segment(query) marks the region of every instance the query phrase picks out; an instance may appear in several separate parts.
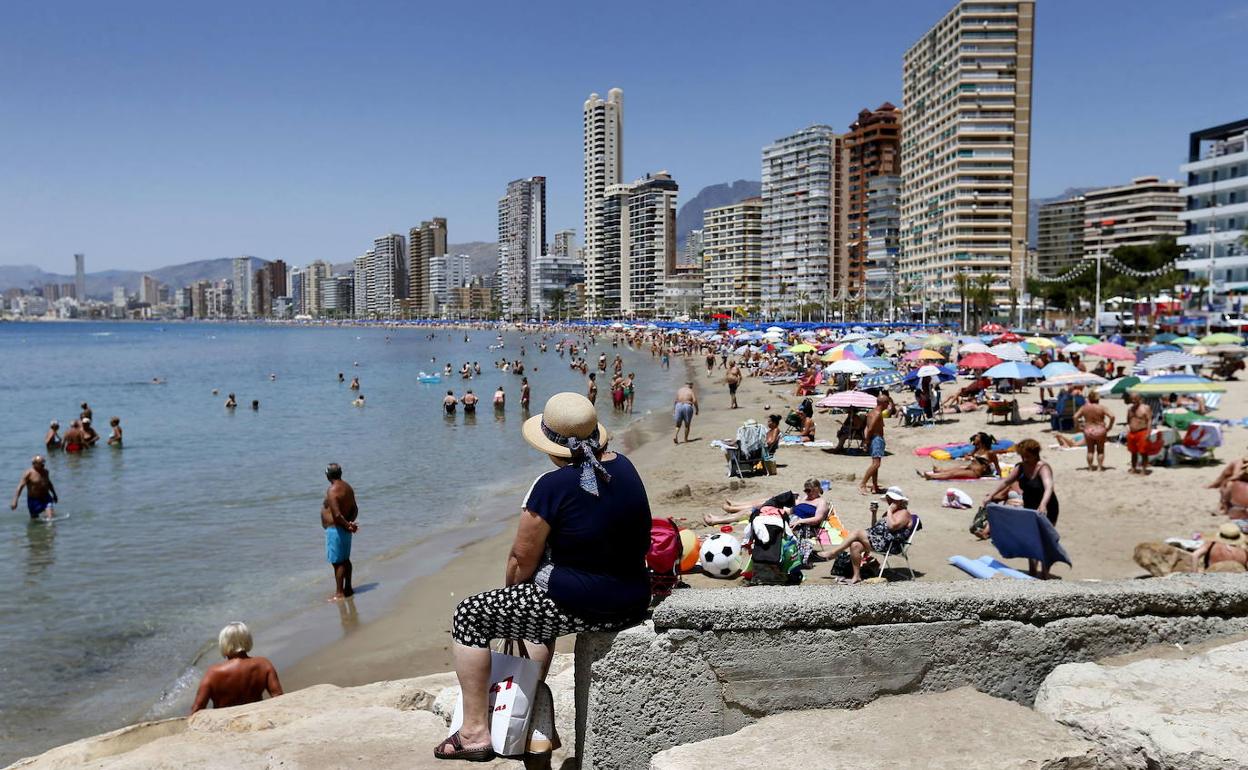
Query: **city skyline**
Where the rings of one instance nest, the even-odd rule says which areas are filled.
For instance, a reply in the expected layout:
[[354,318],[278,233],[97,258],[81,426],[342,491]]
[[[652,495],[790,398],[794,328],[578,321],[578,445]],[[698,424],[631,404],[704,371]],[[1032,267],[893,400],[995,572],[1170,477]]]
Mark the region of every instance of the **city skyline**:
[[[815,46],[828,27],[816,22],[794,30],[782,63],[761,57],[746,68],[721,53],[725,45],[763,47],[746,4],[689,5],[667,11],[672,25],[699,24],[700,40],[682,36],[668,59],[622,67],[600,51],[623,50],[641,37],[649,15],[641,10],[613,25],[600,24],[581,6],[536,6],[537,22],[564,44],[518,67],[499,47],[523,10],[506,6],[471,19],[442,8],[412,12],[374,8],[371,16],[324,8],[296,14],[294,5],[251,9],[244,25],[234,14],[134,4],[128,8],[27,8],[13,11],[0,35],[0,59],[26,76],[0,86],[0,96],[27,120],[6,122],[10,182],[0,193],[0,264],[31,264],[60,273],[75,251],[89,254],[93,268],[144,270],[178,262],[252,254],[295,264],[350,262],[378,233],[403,232],[434,212],[456,223],[456,241],[490,240],[497,227],[497,193],[510,179],[547,176],[549,230],[581,229],[583,197],[575,105],[592,91],[618,86],[629,96],[628,144],[623,179],[666,168],[691,194],[712,183],[758,178],[759,149],[806,126],[822,123],[844,133],[859,111],[889,101],[901,107],[901,58],[949,4],[899,2],[888,27],[867,40]],[[1235,80],[1210,78],[1201,73],[1230,67],[1248,23],[1248,5],[1238,2],[1080,4],[1046,0],[1037,7],[1031,196],[1052,197],[1068,187],[1113,185],[1144,174],[1174,179],[1185,156],[1183,139],[1192,128],[1235,120],[1248,89]],[[447,50],[415,65],[374,56],[346,61],[353,40],[433,20],[449,30]],[[352,138],[358,108],[382,97],[396,100],[402,120],[371,128],[367,141]],[[852,27],[872,9],[794,4],[776,9]],[[397,167],[422,172],[405,188],[376,186],[371,179]],[[439,106],[437,122],[402,105],[404,88]],[[691,98],[716,94],[749,96],[750,110],[738,98]]]

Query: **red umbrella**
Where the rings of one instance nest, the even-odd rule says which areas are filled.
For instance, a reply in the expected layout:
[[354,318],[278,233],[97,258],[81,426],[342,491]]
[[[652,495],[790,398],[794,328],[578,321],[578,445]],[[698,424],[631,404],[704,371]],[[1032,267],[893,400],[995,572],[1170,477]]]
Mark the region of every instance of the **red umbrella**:
[[980,332],[983,334],[999,334],[1006,331],[1002,325],[995,323],[987,323],[981,326]]
[[730,315],[722,313],[716,313],[711,315],[711,319],[716,320],[727,320],[732,319]]
[[1088,347],[1082,352],[1086,356],[1098,357],[1113,360],[1134,361],[1136,357],[1130,350],[1123,346],[1107,342],[1101,342]]
[[993,340],[993,344],[1021,342],[1023,338],[1020,336],[1011,332],[1006,332]]
[[971,353],[958,359],[958,366],[968,369],[988,369],[1004,361],[997,356],[990,353],[984,353]]

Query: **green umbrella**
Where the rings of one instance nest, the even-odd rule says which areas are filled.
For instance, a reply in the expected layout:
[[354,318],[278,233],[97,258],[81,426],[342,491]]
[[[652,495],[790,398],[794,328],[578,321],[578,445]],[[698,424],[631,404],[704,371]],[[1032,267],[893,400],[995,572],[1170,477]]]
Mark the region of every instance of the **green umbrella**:
[[1194,346],[1200,344],[1198,339],[1188,336],[1184,336],[1182,337],[1176,337],[1171,340],[1169,344],[1184,346]]
[[1025,352],[1034,355],[1041,352],[1041,348],[1037,345],[1033,343],[1024,341],[1025,342],[1019,343]]
[[1116,381],[1110,390],[1110,394],[1119,395],[1125,392],[1130,388],[1141,383],[1141,379],[1136,376],[1127,376]]
[[1090,345],[1098,343],[1102,340],[1088,335],[1076,335],[1071,338],[1071,342],[1078,342],[1086,345]]
[[1199,343],[1203,345],[1209,346],[1227,344],[1235,344],[1242,345],[1244,340],[1241,336],[1229,333],[1214,333],[1200,339]]

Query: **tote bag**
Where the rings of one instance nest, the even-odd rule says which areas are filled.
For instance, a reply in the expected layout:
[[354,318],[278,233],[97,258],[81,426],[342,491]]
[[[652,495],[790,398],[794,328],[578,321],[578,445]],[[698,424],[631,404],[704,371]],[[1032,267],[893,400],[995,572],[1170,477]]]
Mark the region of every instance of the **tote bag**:
[[[491,740],[494,751],[501,756],[517,756],[526,753],[530,721],[541,673],[541,665],[529,658],[523,641],[516,643],[518,655],[512,655],[513,644],[509,639],[504,646],[504,652],[491,651],[491,666],[488,704],[490,713]],[[451,735],[463,724],[463,697],[460,693],[450,726]]]

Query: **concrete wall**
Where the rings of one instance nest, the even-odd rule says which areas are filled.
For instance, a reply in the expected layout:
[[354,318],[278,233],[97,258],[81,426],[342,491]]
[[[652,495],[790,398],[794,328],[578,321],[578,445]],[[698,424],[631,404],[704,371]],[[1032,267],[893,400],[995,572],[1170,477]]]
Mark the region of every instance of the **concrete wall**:
[[673,746],[732,733],[766,714],[795,709],[857,707],[888,694],[948,690],[965,685],[1030,706],[1042,681],[1058,664],[1091,660],[1160,643],[1186,643],[1248,630],[1248,578],[1232,575],[1186,575],[1162,579],[1103,582],[962,581],[947,583],[909,582],[853,588],[838,586],[767,587],[678,591],[655,611],[653,622],[614,634],[581,634],[576,645],[577,751],[584,769],[647,768],[654,753]]

